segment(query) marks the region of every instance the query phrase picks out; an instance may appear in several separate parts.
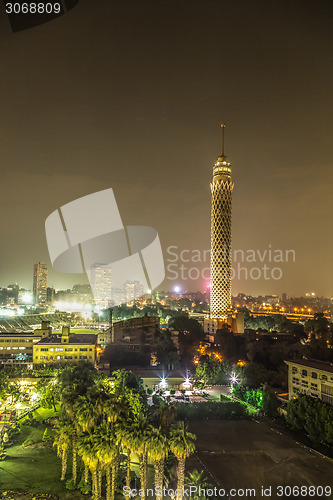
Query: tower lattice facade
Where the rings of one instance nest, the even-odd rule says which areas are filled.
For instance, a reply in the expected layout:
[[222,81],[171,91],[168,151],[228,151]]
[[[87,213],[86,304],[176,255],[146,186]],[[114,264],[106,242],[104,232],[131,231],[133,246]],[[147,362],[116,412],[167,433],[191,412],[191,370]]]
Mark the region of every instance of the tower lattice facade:
[[221,123],[222,131],[222,152],[213,168],[213,178],[210,185],[211,189],[211,243],[210,294],[210,318],[215,319],[226,320],[231,309],[231,248],[232,226],[232,195],[233,187],[231,167],[224,153],[224,131],[225,125]]

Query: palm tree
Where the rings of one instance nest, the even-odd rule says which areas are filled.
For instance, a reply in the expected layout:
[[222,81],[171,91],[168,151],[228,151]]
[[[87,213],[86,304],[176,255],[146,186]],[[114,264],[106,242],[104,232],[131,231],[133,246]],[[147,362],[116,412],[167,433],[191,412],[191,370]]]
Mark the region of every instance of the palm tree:
[[130,467],[131,455],[131,451],[134,451],[134,443],[133,436],[131,432],[131,425],[128,418],[123,417],[118,419],[115,429],[117,440],[122,447],[126,456],[126,485],[129,489],[131,481],[131,471]]
[[78,395],[74,389],[69,386],[62,393],[62,406],[65,413],[71,422],[72,428],[72,457],[73,461],[72,468],[73,482],[75,486],[77,479],[77,441],[79,426],[76,416],[75,406],[77,401]]
[[164,404],[160,404],[158,408],[157,413],[159,420],[161,426],[163,430],[168,430],[173,422],[175,418],[176,414],[176,408],[174,404],[169,401],[168,401]]
[[171,452],[175,455],[178,461],[178,471],[177,494],[177,500],[183,500],[183,493],[185,474],[185,464],[186,460],[195,450],[195,444],[196,436],[188,431],[186,426],[185,426],[184,422],[180,422],[179,427],[171,430],[170,437],[170,448]]
[[62,419],[57,422],[55,429],[56,433],[53,445],[57,447],[57,454],[62,460],[62,465],[61,480],[63,481],[65,478],[67,468],[67,464],[68,452],[71,446],[72,442],[72,427],[71,423],[67,420]]
[[151,437],[152,427],[147,417],[141,414],[139,414],[135,419],[130,427],[129,432],[133,433],[132,434],[132,444],[133,450],[139,458],[140,480],[141,484],[141,488],[143,491],[142,499],[145,500],[146,496],[147,486],[147,473],[148,459],[147,454],[149,441]]
[[[114,500],[115,496],[116,483],[119,467],[119,455],[120,455],[118,442],[113,427],[106,423],[103,423],[98,427],[94,431],[96,450],[97,456],[100,462],[106,469],[107,488],[106,495],[106,500]],[[112,468],[112,481],[111,478],[111,466]]]
[[78,396],[78,397],[74,405],[74,409],[77,422],[78,426],[84,431],[89,430],[93,428],[97,425],[100,414],[100,409],[95,400],[94,400],[92,395],[88,392],[86,396]]
[[96,438],[94,434],[90,431],[84,431],[80,436],[78,442],[78,451],[82,458],[86,466],[90,469],[92,476],[92,492],[94,500],[99,500],[100,495],[97,472],[99,464],[99,460],[97,454]]
[[[190,473],[188,475],[185,479],[185,486],[188,487],[195,487],[197,492],[199,491],[199,488],[206,489],[210,489],[214,487],[208,482],[208,481],[204,474],[204,471],[199,472],[199,471],[195,469]],[[193,500],[200,500],[200,495],[196,492],[193,497],[192,496]]]
[[168,453],[167,437],[160,428],[152,428],[151,435],[148,447],[148,454],[154,463],[155,478],[155,482],[156,500],[161,500],[163,496],[162,491],[163,487],[164,471],[164,463]]

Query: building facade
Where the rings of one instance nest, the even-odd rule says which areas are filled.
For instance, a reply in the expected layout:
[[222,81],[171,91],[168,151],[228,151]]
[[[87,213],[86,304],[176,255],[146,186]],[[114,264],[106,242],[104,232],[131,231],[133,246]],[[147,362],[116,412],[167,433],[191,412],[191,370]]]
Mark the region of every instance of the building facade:
[[47,264],[43,263],[44,262],[40,262],[34,265],[33,282],[33,297],[35,305],[45,305],[47,302],[47,281],[48,269]]
[[33,347],[33,364],[62,364],[66,363],[71,364],[76,364],[81,360],[87,361],[94,365],[96,364],[97,341],[97,335],[91,334],[72,334],[69,327],[63,327],[61,335],[51,335],[37,342]]
[[333,405],[333,364],[331,363],[317,360],[297,360],[295,361],[285,361],[288,366],[288,382],[289,400],[296,398],[300,394],[306,394],[312,397],[316,397],[332,405]]
[[112,297],[112,268],[111,264],[95,264],[91,267],[90,276],[90,282],[94,297],[96,305],[102,309],[110,306]]
[[17,333],[0,333],[0,364],[31,364],[33,361],[33,347],[36,343],[52,334],[52,329],[48,321],[43,321],[40,329],[33,330],[35,332]]

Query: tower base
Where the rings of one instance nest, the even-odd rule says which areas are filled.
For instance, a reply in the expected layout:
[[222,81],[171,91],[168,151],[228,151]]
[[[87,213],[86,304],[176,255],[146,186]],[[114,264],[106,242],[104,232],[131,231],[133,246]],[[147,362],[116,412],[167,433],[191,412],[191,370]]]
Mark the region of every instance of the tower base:
[[244,312],[230,312],[225,319],[208,317],[204,318],[204,332],[207,335],[210,342],[214,342],[216,333],[219,329],[223,328],[224,324],[230,325],[230,331],[236,334],[240,334],[244,333]]

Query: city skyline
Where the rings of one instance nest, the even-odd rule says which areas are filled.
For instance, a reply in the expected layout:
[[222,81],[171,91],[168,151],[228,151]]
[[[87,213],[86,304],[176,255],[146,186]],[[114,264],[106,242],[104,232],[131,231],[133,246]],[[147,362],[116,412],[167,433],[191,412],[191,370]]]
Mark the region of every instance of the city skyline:
[[[323,1],[308,1],[298,4],[243,2],[241,10],[235,3],[214,1],[202,4],[185,0],[180,7],[160,2],[153,7],[146,2],[121,3],[102,1],[92,7],[90,0],[82,0],[70,13],[44,25],[14,35],[5,16],[0,15],[0,38],[4,48],[1,57],[5,70],[0,84],[2,99],[2,144],[0,150],[2,170],[2,235],[4,242],[0,257],[0,277],[3,284],[18,282],[27,288],[31,286],[31,266],[41,260],[49,265],[49,286],[62,289],[87,280],[83,276],[59,274],[51,268],[44,233],[45,218],[60,206],[76,198],[110,187],[114,189],[125,224],[144,224],[158,230],[167,266],[170,247],[192,252],[209,250],[209,191],[210,167],[219,143],[216,130],[222,119],[228,123],[228,151],[232,151],[235,184],[233,219],[233,248],[245,252],[250,249],[261,254],[268,249],[295,252],[295,261],[277,264],[283,270],[281,279],[245,279],[245,273],[232,281],[233,293],[243,292],[255,295],[269,293],[300,295],[313,290],[324,296],[332,296],[332,239],[329,222],[331,210],[331,117],[327,112],[332,102],[331,53],[330,7]],[[170,274],[159,289],[171,289],[175,286],[193,290],[205,288],[205,279],[172,279]],[[185,267],[207,268],[209,263],[185,263]],[[269,263],[258,258],[254,265],[249,262],[247,268]],[[220,19],[228,20],[224,25],[224,37],[220,36]]]

